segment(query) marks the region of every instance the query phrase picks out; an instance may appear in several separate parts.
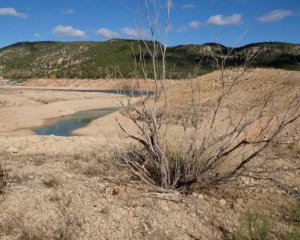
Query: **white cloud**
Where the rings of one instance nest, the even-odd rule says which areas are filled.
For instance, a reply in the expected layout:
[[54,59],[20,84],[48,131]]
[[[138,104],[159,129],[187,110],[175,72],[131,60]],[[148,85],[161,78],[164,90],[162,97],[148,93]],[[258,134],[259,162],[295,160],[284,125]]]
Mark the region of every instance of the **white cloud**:
[[194,4],[183,4],[181,7],[181,8],[186,10],[195,9],[196,7],[196,5]]
[[272,11],[265,15],[258,18],[258,21],[262,23],[267,23],[276,22],[281,20],[292,15],[292,11],[288,10],[279,9]]
[[189,30],[190,29],[186,26],[183,26],[179,28],[178,31],[180,33],[188,32]]
[[17,10],[13,8],[0,8],[0,15],[7,16],[11,16],[25,18],[27,17],[27,14],[15,11]]
[[181,26],[178,30],[178,32],[180,32],[181,33],[190,31],[191,29],[195,29],[199,28],[200,25],[201,27],[201,23],[197,21],[193,20],[195,21],[191,21],[188,25]]
[[32,35],[36,38],[40,38],[41,37],[39,33],[34,33],[34,35]]
[[201,23],[197,21],[193,21],[189,23],[189,27],[192,28],[198,28],[201,24]]
[[120,35],[116,32],[110,30],[106,28],[100,28],[96,33],[101,36],[105,38],[114,38],[119,36]]
[[85,37],[85,32],[82,31],[78,29],[76,29],[71,26],[67,26],[59,25],[54,28],[52,33],[57,36],[68,37]]
[[217,15],[212,16],[207,20],[206,24],[209,25],[217,25],[221,26],[230,25],[235,25],[241,23],[242,15],[240,14],[233,14],[229,16]]
[[72,9],[70,8],[65,10],[64,9],[63,14],[68,15],[74,14],[76,12]]
[[126,27],[122,29],[121,32],[129,37],[139,38],[143,38],[147,37],[148,33],[148,31],[144,29],[136,29],[128,27]]

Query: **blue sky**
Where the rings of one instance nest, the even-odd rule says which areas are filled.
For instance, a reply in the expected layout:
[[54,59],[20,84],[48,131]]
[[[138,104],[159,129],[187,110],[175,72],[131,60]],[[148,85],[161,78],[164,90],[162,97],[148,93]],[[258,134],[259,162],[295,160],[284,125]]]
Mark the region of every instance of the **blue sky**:
[[[282,41],[294,43],[300,43],[300,0],[173,0],[172,4],[168,45],[176,45],[192,43],[218,42],[227,46],[238,45],[238,46],[254,42],[269,41]],[[135,38],[138,34],[136,27],[136,12],[139,0],[0,0],[0,47],[23,41],[44,41],[48,40],[61,41],[101,41],[115,37],[126,38]],[[139,28],[143,35],[148,35],[149,32],[141,19],[142,24]],[[165,10],[164,4],[161,10]]]

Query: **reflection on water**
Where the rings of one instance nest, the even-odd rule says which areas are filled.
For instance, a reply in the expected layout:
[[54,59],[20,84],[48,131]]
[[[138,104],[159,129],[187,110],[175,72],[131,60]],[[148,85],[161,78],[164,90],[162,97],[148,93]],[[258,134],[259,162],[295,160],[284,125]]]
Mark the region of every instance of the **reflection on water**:
[[84,127],[91,122],[91,121],[104,116],[112,113],[119,110],[121,108],[105,108],[101,109],[97,109],[78,112],[71,115],[65,116],[46,126],[38,128],[36,128],[32,130],[35,134],[40,135],[44,135],[67,136],[74,136],[71,131]]

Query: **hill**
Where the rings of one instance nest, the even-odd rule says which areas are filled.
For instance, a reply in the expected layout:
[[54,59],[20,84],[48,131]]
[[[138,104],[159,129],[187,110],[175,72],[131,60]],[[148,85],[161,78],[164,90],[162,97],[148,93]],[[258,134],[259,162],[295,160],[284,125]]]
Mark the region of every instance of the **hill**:
[[[9,79],[21,79],[48,77],[61,78],[105,78],[109,77],[118,78],[131,78],[135,76],[143,76],[141,71],[134,71],[136,68],[134,62],[134,56],[138,56],[139,51],[139,47],[138,41],[134,40],[113,39],[104,42],[23,42],[14,44],[0,49],[0,76]],[[175,79],[196,77],[194,75],[201,75],[213,71],[216,61],[222,59],[231,49],[227,47],[216,43],[209,43],[201,45],[183,45],[167,48],[167,78],[171,78]],[[258,67],[269,67],[293,70],[300,70],[300,44],[294,44],[275,42],[267,42],[263,43],[256,43],[233,49],[230,55],[227,59],[227,66],[238,66],[244,63],[247,57],[257,55],[251,66]],[[149,79],[153,76],[151,69],[150,55],[146,52],[146,47],[142,44],[141,52],[144,54],[146,69]]]

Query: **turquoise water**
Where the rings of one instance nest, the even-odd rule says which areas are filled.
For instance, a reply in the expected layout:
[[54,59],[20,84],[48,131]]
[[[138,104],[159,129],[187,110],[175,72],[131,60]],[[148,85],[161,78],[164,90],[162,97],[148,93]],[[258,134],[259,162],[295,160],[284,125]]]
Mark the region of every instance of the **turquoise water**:
[[46,126],[38,128],[36,128],[32,130],[35,134],[40,135],[47,135],[64,136],[66,137],[71,136],[75,136],[72,132],[77,129],[82,128],[89,124],[92,121],[98,118],[100,118],[117,111],[121,109],[119,108],[104,108],[102,109],[98,109],[82,111],[75,113],[74,114],[65,116],[58,119]]

